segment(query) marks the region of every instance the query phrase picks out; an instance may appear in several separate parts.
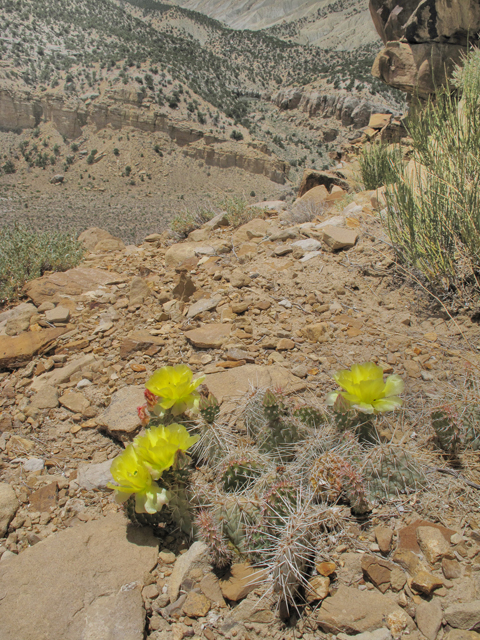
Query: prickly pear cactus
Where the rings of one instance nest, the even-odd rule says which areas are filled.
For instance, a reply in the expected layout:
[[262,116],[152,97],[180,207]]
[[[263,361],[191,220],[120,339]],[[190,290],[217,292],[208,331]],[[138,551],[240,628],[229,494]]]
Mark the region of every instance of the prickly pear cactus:
[[333,411],[334,421],[339,432],[347,432],[354,433],[358,436],[359,441],[374,444],[378,442],[374,421],[374,416],[360,412],[351,408],[351,405],[339,394],[333,406]]
[[293,411],[293,416],[299,420],[308,427],[314,429],[319,427],[323,425],[325,421],[325,418],[322,412],[318,409],[310,406],[305,405],[297,408]]
[[452,405],[446,405],[432,412],[431,417],[431,423],[435,433],[435,441],[438,447],[448,454],[453,455],[457,454],[462,444],[462,440],[461,436],[462,430],[462,425],[458,414]]
[[202,509],[197,515],[195,522],[197,529],[199,538],[206,544],[210,552],[213,566],[221,569],[231,564],[233,557],[232,551],[229,547],[227,538],[223,533],[222,529],[212,513],[206,509]]
[[223,466],[221,477],[221,481],[223,485],[224,491],[229,492],[242,491],[249,487],[259,476],[262,472],[262,469],[258,463],[246,456],[239,456],[228,459]]
[[214,516],[220,527],[223,534],[229,541],[237,554],[243,554],[246,550],[247,529],[257,523],[260,517],[260,512],[257,502],[248,497],[236,496],[229,496],[221,500],[214,509]]
[[209,394],[207,398],[203,397],[200,400],[200,405],[199,407],[201,416],[205,421],[206,423],[211,424],[215,421],[220,411],[220,407],[217,400],[213,394]]
[[420,490],[428,483],[420,465],[411,454],[400,448],[393,445],[379,445],[371,448],[363,470],[369,496],[373,500],[386,500]]
[[310,470],[310,484],[316,497],[329,502],[335,502],[341,499],[346,500],[356,514],[363,514],[371,509],[367,499],[365,485],[361,476],[347,460],[331,452],[327,452],[317,459]]
[[295,444],[301,437],[301,429],[297,420],[293,417],[287,404],[279,392],[268,390],[264,392],[257,392],[246,407],[245,422],[250,436],[255,440],[260,451],[266,453],[270,453],[280,460],[285,461],[291,459],[294,454],[293,449]]

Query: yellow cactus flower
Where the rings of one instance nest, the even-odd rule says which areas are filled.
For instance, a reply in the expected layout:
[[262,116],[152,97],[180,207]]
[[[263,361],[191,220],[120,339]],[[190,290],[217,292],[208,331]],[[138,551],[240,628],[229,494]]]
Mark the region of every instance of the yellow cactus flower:
[[111,473],[118,486],[108,482],[107,486],[115,491],[115,501],[120,504],[124,503],[131,495],[135,494],[135,510],[139,513],[148,513],[152,514],[158,512],[168,501],[167,491],[156,484],[153,480],[152,476],[142,461],[133,445],[129,445],[122,453],[113,460],[111,467]]
[[204,376],[192,381],[193,374],[189,367],[185,365],[177,365],[175,366],[167,366],[157,370],[147,382],[145,386],[153,394],[158,397],[158,402],[156,406],[159,410],[160,414],[170,410],[173,416],[182,414],[188,409],[198,410],[200,394],[194,390],[204,381]]
[[403,402],[398,396],[404,389],[403,380],[397,375],[391,375],[384,381],[382,368],[371,362],[353,365],[350,370],[344,370],[337,372],[334,376],[335,380],[343,390],[338,390],[327,395],[327,404],[332,406],[340,394],[354,409],[370,414],[391,411],[401,406]]
[[145,435],[135,438],[134,443],[137,449],[137,454],[154,479],[158,480],[163,472],[174,464],[176,454],[178,450],[185,451],[196,442],[197,442],[200,436],[191,436],[185,427],[179,424],[173,424],[166,426],[159,426],[150,428],[146,431]]

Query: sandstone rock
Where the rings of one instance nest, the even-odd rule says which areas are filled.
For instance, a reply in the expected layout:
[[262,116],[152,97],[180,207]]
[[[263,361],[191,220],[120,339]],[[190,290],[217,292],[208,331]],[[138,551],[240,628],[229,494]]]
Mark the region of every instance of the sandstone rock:
[[126,249],[124,242],[120,238],[112,237],[101,240],[95,245],[94,252],[96,253],[100,253],[116,251],[122,251]]
[[30,496],[30,503],[34,511],[51,513],[51,509],[55,508],[58,494],[58,486],[56,482],[52,482],[47,485],[33,492]]
[[174,564],[176,560],[176,557],[174,553],[169,551],[160,551],[159,554],[159,561],[165,564]]
[[[114,237],[107,231],[96,227],[92,227],[82,232],[78,238],[79,241],[83,243],[86,248],[90,251],[94,251],[98,252],[102,250],[98,245],[115,241],[119,249],[125,248],[124,243],[119,239]],[[106,251],[110,249],[102,249]]]
[[456,532],[453,530],[445,527],[428,521],[420,520],[416,520],[416,521],[398,531],[398,541],[397,550],[401,551],[404,550],[410,551],[416,554],[420,554],[420,546],[419,546],[416,534],[418,527],[432,527],[440,530],[448,543],[451,537]]
[[331,562],[321,562],[323,563],[318,563],[315,565],[316,569],[321,576],[327,577],[331,575],[336,571],[337,567],[335,563]]
[[59,402],[57,389],[53,386],[45,385],[42,389],[42,391],[38,393],[32,398],[31,402],[31,406],[40,409],[52,409],[58,407]]
[[382,553],[382,554],[386,555],[390,552],[391,544],[393,536],[393,532],[391,528],[381,526],[377,526],[374,531],[376,540]]
[[206,376],[205,384],[210,392],[221,402],[225,399],[229,399],[237,398],[243,395],[253,386],[259,388],[280,388],[287,394],[302,390],[306,387],[306,383],[292,375],[292,373],[279,365],[265,366],[248,364],[237,368],[220,373],[210,374]]
[[286,338],[281,338],[278,342],[275,348],[279,351],[287,350],[291,350],[295,348],[295,343],[293,340]]
[[97,464],[90,463],[86,464],[80,464],[78,468],[76,481],[79,487],[88,491],[99,490],[106,490],[108,482],[114,482],[110,470],[113,460],[105,460],[107,461]]
[[185,242],[172,245],[166,252],[165,257],[165,265],[168,267],[177,267],[201,255],[215,255],[216,250],[212,243],[198,242]]
[[43,459],[39,458],[32,457],[27,460],[23,463],[23,468],[25,472],[31,473],[43,470],[45,466],[45,462]]
[[324,185],[316,186],[309,190],[296,201],[295,205],[303,204],[324,205],[329,195],[328,189]]
[[332,251],[337,251],[343,249],[348,249],[354,246],[358,238],[358,232],[350,229],[346,229],[330,226],[323,229],[323,240]]
[[14,489],[10,484],[2,482],[0,485],[0,538],[4,537],[8,529],[9,524],[14,517],[19,505]]
[[230,284],[237,288],[242,288],[249,285],[251,282],[251,278],[246,274],[239,269],[235,269],[230,276]]
[[461,629],[473,631],[480,631],[480,600],[473,601],[475,602],[463,603],[459,602],[451,605],[445,610],[444,615],[445,619],[450,626],[457,629]]
[[435,599],[430,602],[425,601],[417,605],[416,610],[416,622],[419,629],[424,636],[429,640],[435,640],[442,623],[443,614],[442,607],[438,599]]
[[32,332],[26,332],[14,337],[0,335],[0,370],[5,369],[18,368],[30,361],[33,356],[46,351],[53,345],[58,338],[67,331],[63,328],[55,328]]
[[444,640],[480,640],[480,634],[474,631],[470,631],[457,629],[453,629],[444,636]]
[[252,591],[258,587],[261,582],[265,579],[265,572],[252,567],[246,563],[232,564],[228,577],[220,580],[220,588],[225,599],[232,601],[237,602],[243,599]]
[[231,326],[227,324],[208,324],[196,329],[191,330],[184,333],[187,340],[196,347],[205,349],[212,348],[220,348],[225,343],[229,336],[231,331]]
[[67,391],[64,395],[60,397],[59,401],[62,406],[64,406],[72,412],[82,414],[90,405],[89,401],[82,393],[73,391]]
[[58,306],[53,309],[45,311],[45,317],[48,322],[54,324],[63,323],[67,323],[70,318],[70,310],[65,307]]
[[42,637],[51,640],[76,640],[118,638],[125,640],[142,640],[145,618],[140,592],[134,583],[142,585],[143,575],[155,567],[158,542],[148,529],[137,529],[127,524],[122,515],[113,515],[62,531],[27,549],[23,553],[3,564],[0,576],[0,593],[4,594],[0,619],[0,637],[4,640],[37,640]]
[[[391,578],[393,573],[400,571],[396,565],[390,562],[371,555],[366,554],[362,556],[362,569],[365,578],[369,580],[384,594],[391,585]],[[405,575],[403,573],[403,582],[400,576],[395,575],[397,582],[395,591],[399,591],[403,587],[406,581]]]
[[210,609],[211,603],[203,594],[192,592],[188,593],[187,597],[183,605],[183,611],[186,616],[193,618],[205,617]]
[[[387,616],[393,613],[404,614],[394,600],[377,592],[361,591],[357,589],[341,585],[335,595],[324,600],[322,606],[316,613],[316,618],[321,629],[326,632],[336,634],[343,632],[350,634],[362,633],[368,631],[373,631],[382,627]],[[414,631],[415,627],[413,620],[407,616],[409,629]]]
[[312,238],[307,239],[301,240],[292,243],[292,247],[297,247],[301,249],[306,252],[315,251],[322,249],[322,245],[319,241]]
[[392,114],[372,114],[369,121],[368,127],[375,129],[381,129],[389,124],[392,118]]
[[308,584],[306,588],[305,596],[308,604],[317,600],[322,600],[326,598],[329,594],[330,578],[321,576],[316,576],[309,579]]
[[201,569],[207,572],[210,570],[210,564],[208,548],[204,543],[197,541],[191,546],[187,552],[177,558],[171,575],[168,581],[168,592],[171,602],[175,602],[178,597],[180,588],[182,584],[188,577],[190,572],[196,569]]
[[140,277],[136,277],[132,279],[130,284],[129,299],[129,305],[134,307],[137,306],[141,306],[150,295],[151,291],[144,279]]
[[172,292],[174,298],[183,302],[187,302],[195,292],[196,288],[191,278],[188,274],[186,270],[182,270],[179,275],[178,280]]
[[136,386],[127,386],[115,392],[112,396],[110,405],[96,420],[99,425],[106,427],[107,431],[123,441],[130,440],[139,430],[141,426],[137,411],[138,407],[143,405],[145,401],[144,394],[144,388]]
[[442,560],[442,568],[445,578],[450,579],[456,579],[462,577],[462,566],[457,560],[453,559],[445,558],[445,556]]
[[444,557],[452,554],[450,545],[440,531],[435,528],[426,526],[426,527],[421,526],[417,528],[416,534],[419,545],[425,557],[430,564],[434,564],[440,561]]
[[229,226],[229,222],[227,214],[223,212],[218,214],[213,218],[205,223],[201,228],[207,229],[212,231],[222,227],[226,227]]
[[220,586],[218,578],[211,572],[203,577],[199,585],[199,587],[202,592],[209,600],[217,605],[222,608],[227,606],[226,605]]
[[442,579],[436,576],[425,570],[421,569],[414,574],[412,578],[411,587],[417,591],[426,595],[429,596],[433,593],[433,591],[442,587],[443,583]]
[[56,272],[29,282],[25,285],[24,289],[26,293],[33,301],[38,306],[44,302],[59,302],[62,296],[73,296],[80,295],[89,291],[95,290],[101,285],[110,285],[122,283],[125,279],[117,273],[95,268],[79,267],[63,272]]
[[202,298],[192,305],[190,307],[187,313],[187,318],[193,318],[202,313],[215,309],[222,300],[222,296],[217,296],[212,298]]
[[247,223],[239,227],[233,234],[233,241],[236,246],[246,242],[250,239],[248,231],[260,234],[258,237],[263,237],[267,234],[267,230],[269,226],[269,222],[260,218],[255,218]]
[[352,636],[343,633],[337,634],[337,640],[353,640],[353,638],[356,640],[391,640],[392,637],[389,628],[383,627],[370,632],[366,632]]
[[30,320],[38,311],[32,303],[22,303],[13,309],[0,314],[0,335],[4,333],[6,335],[13,336],[17,335],[23,331],[28,331],[30,324]]
[[[30,388],[36,392],[42,392],[47,387],[55,387],[68,381],[72,375],[81,370],[90,367],[95,361],[95,356],[91,354],[88,354],[74,360],[65,366],[48,372],[41,375],[34,379]],[[59,331],[64,332],[64,329],[56,329],[50,331]]]
[[64,182],[64,175],[60,174],[56,174],[50,179],[50,183],[53,184],[60,184]]
[[334,185],[340,186],[343,189],[348,189],[349,185],[340,172],[320,171],[313,169],[305,169],[299,189],[297,198],[300,198],[310,190],[317,186],[321,185],[325,186],[328,192]]
[[308,325],[303,329],[303,334],[310,342],[315,343],[323,341],[326,335],[327,327],[326,323],[317,323]]

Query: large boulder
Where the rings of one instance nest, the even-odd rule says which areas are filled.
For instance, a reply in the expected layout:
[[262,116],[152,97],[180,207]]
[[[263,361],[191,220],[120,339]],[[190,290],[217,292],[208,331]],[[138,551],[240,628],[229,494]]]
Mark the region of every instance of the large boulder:
[[141,593],[144,577],[157,564],[158,542],[148,528],[133,528],[119,513],[67,529],[29,548],[17,556],[3,561],[0,576],[1,609],[0,622],[0,637],[4,640],[82,640],[98,638],[118,638],[124,640],[142,640],[144,636],[145,614]]
[[389,85],[410,93],[418,93],[419,97],[426,98],[435,91],[435,87],[445,83],[455,64],[461,61],[462,54],[466,52],[468,44],[477,44],[479,39],[480,25],[480,5],[477,0],[452,0],[447,3],[442,0],[370,0],[370,10],[375,27],[386,47],[377,55],[372,71],[373,75],[381,79]]

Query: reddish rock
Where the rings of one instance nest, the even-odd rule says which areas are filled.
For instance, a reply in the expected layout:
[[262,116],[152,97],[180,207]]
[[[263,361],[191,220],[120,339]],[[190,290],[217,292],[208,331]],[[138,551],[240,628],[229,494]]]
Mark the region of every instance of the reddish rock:
[[46,351],[50,348],[59,337],[68,330],[64,328],[57,328],[34,332],[24,332],[19,335],[14,337],[6,336],[0,336],[0,369],[18,368],[30,361],[33,356]]
[[53,482],[33,492],[30,496],[30,503],[32,510],[42,512],[50,512],[51,508],[55,508],[56,504],[58,489],[56,482]]
[[441,531],[447,542],[450,542],[450,538],[455,532],[455,531],[431,522],[422,520],[418,520],[398,531],[398,541],[397,550],[402,550],[411,551],[414,553],[419,554],[421,550],[417,538],[417,531],[418,527],[423,527],[427,526],[435,528]]

